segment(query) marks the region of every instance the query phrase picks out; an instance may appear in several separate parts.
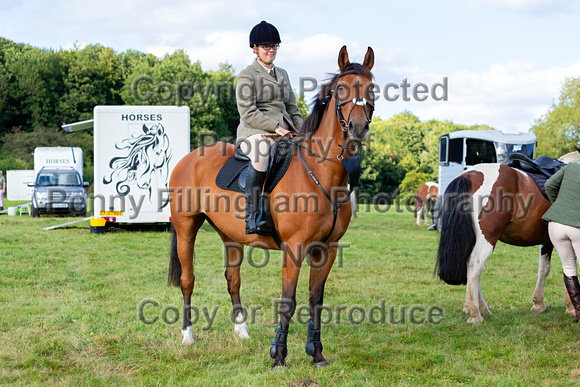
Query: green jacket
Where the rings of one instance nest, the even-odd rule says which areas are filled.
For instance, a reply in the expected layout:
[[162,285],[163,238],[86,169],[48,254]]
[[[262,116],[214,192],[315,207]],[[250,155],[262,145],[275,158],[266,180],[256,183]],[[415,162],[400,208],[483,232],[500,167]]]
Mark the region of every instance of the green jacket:
[[580,163],[570,163],[547,180],[545,184],[545,189],[549,199],[553,203],[543,216],[542,219],[555,222],[574,227],[580,227]]
[[240,114],[240,123],[237,130],[237,138],[238,142],[253,134],[268,133],[273,133],[278,125],[284,120],[292,131],[299,131],[303,123],[296,101],[295,95],[291,87],[287,71],[275,65],[277,81],[255,60],[252,64],[240,72],[237,82],[236,91],[236,98],[238,110]]

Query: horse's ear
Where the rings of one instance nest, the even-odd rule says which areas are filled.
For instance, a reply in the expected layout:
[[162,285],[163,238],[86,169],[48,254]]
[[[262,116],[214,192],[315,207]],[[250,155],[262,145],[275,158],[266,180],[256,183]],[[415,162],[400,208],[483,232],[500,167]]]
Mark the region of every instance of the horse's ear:
[[349,63],[350,65],[348,54],[346,45],[344,45],[341,49],[339,53],[338,60],[339,69],[341,69],[341,70],[347,66]]
[[148,133],[148,129],[144,123],[142,129],[144,133]]
[[367,67],[370,71],[371,70],[374,64],[374,52],[371,47],[368,47],[367,52],[364,59],[363,65]]

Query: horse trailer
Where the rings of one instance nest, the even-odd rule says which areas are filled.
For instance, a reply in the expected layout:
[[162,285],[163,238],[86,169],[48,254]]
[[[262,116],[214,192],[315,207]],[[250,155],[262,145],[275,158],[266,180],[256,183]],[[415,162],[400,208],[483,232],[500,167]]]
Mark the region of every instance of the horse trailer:
[[36,175],[34,174],[34,170],[8,170],[6,175],[7,185],[7,199],[13,201],[30,200],[34,192],[34,184]]
[[438,176],[439,188],[439,194],[443,195],[451,181],[470,167],[482,163],[496,163],[507,164],[512,153],[522,153],[531,158],[534,156],[536,137],[532,132],[514,132],[495,130],[463,130],[454,132],[441,136],[439,140],[439,172]]
[[190,152],[190,109],[185,106],[95,106],[94,111],[94,216],[115,223],[170,223],[170,215],[168,187],[170,174],[178,161]]

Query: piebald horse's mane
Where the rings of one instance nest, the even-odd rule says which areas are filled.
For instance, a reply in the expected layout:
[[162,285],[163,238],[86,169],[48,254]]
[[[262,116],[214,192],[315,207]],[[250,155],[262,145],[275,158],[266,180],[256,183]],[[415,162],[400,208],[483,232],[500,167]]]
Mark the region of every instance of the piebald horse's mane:
[[332,94],[337,83],[342,74],[346,72],[351,72],[355,74],[360,75],[372,80],[374,78],[370,70],[365,66],[358,63],[350,63],[342,69],[336,74],[331,74],[329,80],[320,87],[320,91],[314,98],[311,105],[313,109],[306,119],[300,132],[301,137],[307,138],[316,132],[319,126],[325,110],[332,96]]

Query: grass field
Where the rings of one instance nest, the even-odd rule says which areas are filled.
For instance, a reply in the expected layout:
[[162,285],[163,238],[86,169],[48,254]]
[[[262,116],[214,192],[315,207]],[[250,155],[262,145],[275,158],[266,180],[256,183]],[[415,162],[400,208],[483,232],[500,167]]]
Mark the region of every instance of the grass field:
[[[193,302],[200,314],[194,328],[194,346],[181,346],[181,290],[166,286],[170,234],[166,231],[124,230],[98,235],[90,234],[88,222],[46,232],[41,228],[62,223],[73,219],[0,215],[0,384],[119,385],[288,386],[309,378],[322,386],[401,385],[578,385],[580,381],[579,342],[575,340],[580,328],[565,311],[561,263],[555,254],[546,289],[547,313],[535,314],[529,310],[536,279],[538,248],[519,248],[500,244],[488,263],[482,278],[483,290],[492,313],[481,326],[468,324],[462,310],[466,286],[448,286],[433,276],[438,234],[416,226],[411,213],[383,212],[361,212],[343,239],[343,259],[333,268],[326,286],[325,303],[332,309],[322,330],[324,353],[331,365],[324,369],[313,369],[304,350],[307,326],[296,319],[289,329],[287,369],[272,371],[269,350],[277,323],[273,303],[281,295],[280,252],[254,252],[252,266],[246,260],[242,266],[242,300],[252,317],[248,323],[251,340],[238,340],[229,317],[230,302],[225,279],[222,246],[216,233],[205,223],[198,237],[195,268],[196,280]],[[308,305],[308,267],[303,268],[297,295],[298,305]]]

